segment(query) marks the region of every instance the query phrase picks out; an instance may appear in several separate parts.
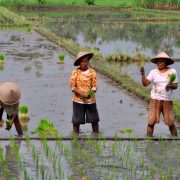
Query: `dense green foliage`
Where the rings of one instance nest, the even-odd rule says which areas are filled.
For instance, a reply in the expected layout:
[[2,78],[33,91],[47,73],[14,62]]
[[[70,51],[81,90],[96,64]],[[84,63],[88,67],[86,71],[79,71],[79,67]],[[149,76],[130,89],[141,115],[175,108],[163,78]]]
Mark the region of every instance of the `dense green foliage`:
[[23,114],[27,114],[28,112],[28,106],[24,105],[21,105],[20,108],[19,108],[21,113]]
[[0,3],[0,5],[7,6],[87,6],[91,5],[105,7],[142,7],[147,8],[172,9],[178,9],[180,6],[180,0],[135,0],[137,1],[130,0],[124,1],[126,0],[110,0],[112,1],[106,0],[1,0]]
[[108,0],[1,0],[0,3],[0,5],[7,6],[40,6],[38,5],[45,6],[87,6],[91,5],[98,6],[103,6],[118,7],[127,6],[131,6],[131,0],[127,1],[121,0],[123,1],[115,0],[110,1]]
[[44,135],[57,135],[58,133],[57,129],[56,128],[52,122],[51,122],[47,119],[42,119],[39,123],[37,128],[36,128],[35,132],[43,136]]
[[180,8],[180,0],[135,0],[137,1],[133,1],[133,4],[137,7],[141,7],[153,9],[155,8],[160,9],[166,9],[171,8],[175,9],[178,8],[176,9]]

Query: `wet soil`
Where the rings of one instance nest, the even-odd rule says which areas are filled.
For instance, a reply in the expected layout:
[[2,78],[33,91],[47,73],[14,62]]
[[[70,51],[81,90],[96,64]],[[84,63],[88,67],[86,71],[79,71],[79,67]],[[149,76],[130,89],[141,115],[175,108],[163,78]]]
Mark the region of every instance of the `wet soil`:
[[[69,80],[72,70],[76,67],[73,67],[73,57],[64,50],[49,41],[36,32],[29,33],[17,31],[0,31],[0,52],[6,56],[6,63],[0,67],[0,82],[11,81],[18,83],[20,85],[22,92],[21,104],[26,104],[29,108],[29,114],[31,119],[28,125],[28,131],[25,133],[31,136],[36,136],[31,134],[38,125],[38,122],[43,118],[47,118],[54,123],[63,136],[68,136],[71,132],[72,126],[71,122],[72,112],[72,103],[71,98],[72,94],[69,85]],[[101,121],[100,122],[100,130],[104,136],[113,136],[116,131],[120,137],[128,136],[130,135],[120,133],[119,130],[128,129],[133,129],[132,137],[144,137],[146,132],[147,118],[147,104],[132,95],[129,94],[103,75],[97,74],[99,85],[97,96],[97,104]],[[161,135],[164,137],[169,137],[168,127],[161,122],[160,124],[156,126],[154,135],[159,137]],[[81,125],[81,135],[86,135],[91,134],[91,124]],[[13,126],[11,131],[5,131],[3,127],[0,131],[0,135],[4,137],[8,137],[12,134],[17,134]],[[65,54],[65,64],[57,64],[58,56],[60,54]],[[4,114],[4,120],[5,118],[5,112]]]

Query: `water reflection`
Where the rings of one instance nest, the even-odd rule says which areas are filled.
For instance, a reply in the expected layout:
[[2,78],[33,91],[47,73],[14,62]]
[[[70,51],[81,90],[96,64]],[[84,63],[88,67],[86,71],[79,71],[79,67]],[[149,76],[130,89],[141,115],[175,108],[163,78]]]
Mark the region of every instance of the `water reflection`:
[[[8,177],[13,177],[14,180],[19,180],[21,179],[20,174],[20,172],[18,162],[16,158],[16,155],[14,151],[15,151],[11,145],[9,144],[5,146],[5,151],[6,149],[5,156],[5,162],[6,160],[8,167],[7,165],[8,171]],[[19,140],[17,141],[15,141],[15,144],[19,150],[21,143],[21,141]]]

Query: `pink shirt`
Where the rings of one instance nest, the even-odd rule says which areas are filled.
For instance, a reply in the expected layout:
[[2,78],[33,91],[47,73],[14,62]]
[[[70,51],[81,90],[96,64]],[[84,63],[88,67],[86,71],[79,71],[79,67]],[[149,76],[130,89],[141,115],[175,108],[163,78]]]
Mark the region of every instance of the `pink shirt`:
[[153,87],[151,93],[151,98],[154,99],[159,100],[172,101],[173,91],[171,90],[167,91],[166,89],[167,83],[168,85],[169,79],[171,74],[176,74],[176,78],[174,82],[172,83],[177,83],[178,81],[177,73],[175,69],[171,68],[168,68],[170,69],[163,73],[162,73],[157,69],[152,69],[147,78],[150,82],[153,82]]

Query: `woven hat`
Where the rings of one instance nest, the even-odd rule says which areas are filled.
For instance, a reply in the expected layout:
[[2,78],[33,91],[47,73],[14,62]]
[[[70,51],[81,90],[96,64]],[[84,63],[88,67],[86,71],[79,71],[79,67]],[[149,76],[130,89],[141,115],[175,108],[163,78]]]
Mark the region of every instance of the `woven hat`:
[[164,59],[167,65],[170,65],[174,63],[174,60],[169,57],[165,52],[161,52],[161,53],[156,56],[156,57],[151,59],[151,62],[156,64],[159,59]]
[[89,61],[93,56],[95,54],[88,52],[84,52],[80,51],[77,55],[76,59],[74,63],[74,66],[79,66],[80,64],[81,58],[85,56],[88,56],[89,57]]
[[0,102],[1,100],[4,104],[8,105],[12,105],[18,103],[20,101],[21,93],[20,88],[17,86],[18,85],[12,82],[5,82],[1,84],[0,85]]

